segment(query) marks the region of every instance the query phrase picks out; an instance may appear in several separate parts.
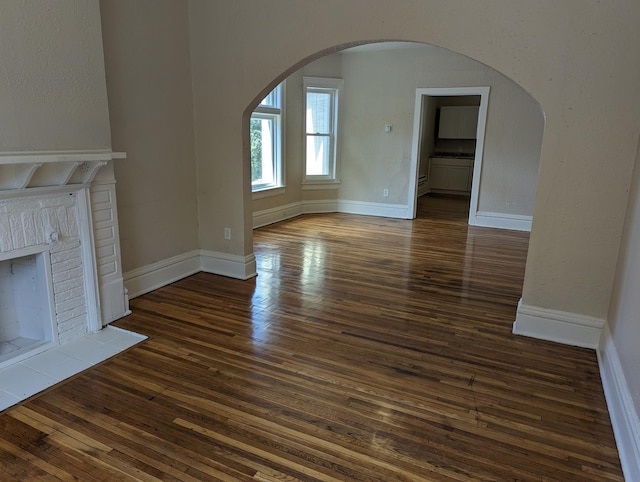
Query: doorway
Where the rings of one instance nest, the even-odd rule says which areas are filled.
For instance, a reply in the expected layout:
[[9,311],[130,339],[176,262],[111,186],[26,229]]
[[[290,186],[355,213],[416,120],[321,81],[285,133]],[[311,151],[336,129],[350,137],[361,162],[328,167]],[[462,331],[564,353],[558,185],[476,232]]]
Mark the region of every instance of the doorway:
[[[469,98],[468,105],[477,104],[477,122],[472,154],[470,150],[472,144],[461,140],[470,137],[468,134],[451,134],[443,137],[439,145],[451,152],[450,162],[437,167],[443,175],[449,175],[456,178],[456,184],[465,183],[461,176],[467,176],[470,182],[468,223],[474,226],[478,209],[478,202],[483,153],[489,91],[490,87],[462,87],[460,88],[420,88],[416,90],[412,144],[412,153],[409,186],[409,198],[412,203],[411,217],[416,219],[418,198],[422,193],[423,187],[421,183],[432,182],[429,175],[430,167],[425,163],[435,151],[436,141],[435,134],[432,142],[424,137],[436,131],[436,102],[429,101],[447,97],[459,99]],[[458,129],[470,130],[465,120],[468,116],[458,118]],[[464,154],[465,158],[457,154]]]

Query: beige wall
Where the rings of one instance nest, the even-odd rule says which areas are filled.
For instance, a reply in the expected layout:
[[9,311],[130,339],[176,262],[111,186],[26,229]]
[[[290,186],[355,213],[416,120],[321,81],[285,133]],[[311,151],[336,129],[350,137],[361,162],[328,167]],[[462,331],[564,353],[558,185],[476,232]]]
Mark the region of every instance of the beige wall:
[[[525,304],[599,317],[605,317],[611,291],[637,134],[640,129],[640,97],[635,94],[640,81],[640,64],[636,63],[639,40],[640,3],[628,1],[604,2],[577,0],[562,2],[531,0],[516,3],[505,0],[490,3],[458,0],[453,2],[364,0],[311,2],[288,0],[267,2],[190,0],[190,10],[200,194],[200,241],[203,248],[241,254],[251,252],[251,206],[248,180],[248,151],[243,149],[243,129],[251,109],[269,85],[295,69],[301,61],[335,46],[370,40],[411,40],[434,44],[456,51],[494,68],[519,83],[540,103],[546,117],[533,228],[523,298]],[[230,244],[223,241],[221,227],[229,225],[244,235]]]
[[104,0],[101,5],[108,92],[114,150],[127,152],[128,159],[116,162],[115,166],[121,239],[123,271],[127,272],[198,248],[196,175],[187,2],[172,0]]
[[0,20],[0,151],[109,150],[111,145],[98,0],[67,0],[63,1],[43,0],[3,0]]
[[[342,107],[341,170],[342,185],[340,195],[341,199],[406,205],[411,157],[416,80],[411,60],[413,51],[394,50],[388,51],[343,54],[344,93]],[[387,124],[392,124],[392,131],[386,134],[383,127]],[[384,188],[389,189],[389,198],[382,197]]]
[[[497,72],[479,63],[441,48],[426,46],[405,49],[343,54],[343,75],[345,82],[343,113],[342,164],[342,181],[341,198],[373,202],[385,202],[404,205],[413,203],[408,198],[408,186],[410,170],[415,94],[417,88],[491,86],[488,111],[478,209],[482,211],[532,216],[543,127],[542,113],[535,100],[517,85]],[[384,124],[393,124],[391,133],[384,133]],[[385,200],[381,194],[384,188],[389,188],[389,197]]]

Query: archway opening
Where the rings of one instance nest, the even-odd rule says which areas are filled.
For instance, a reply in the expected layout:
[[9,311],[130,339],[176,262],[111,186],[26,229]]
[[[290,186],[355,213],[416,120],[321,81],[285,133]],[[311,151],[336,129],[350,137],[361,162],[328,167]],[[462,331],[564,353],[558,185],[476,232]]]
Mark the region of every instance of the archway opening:
[[[415,202],[418,191],[421,152],[419,142],[422,101],[425,95],[475,94],[481,97],[477,138],[473,165],[470,166],[471,224],[529,231],[532,220],[544,121],[544,116],[537,101],[517,84],[490,67],[444,48],[413,42],[382,42],[371,44],[328,49],[293,66],[259,93],[245,111],[244,157],[248,165],[251,154],[249,127],[255,107],[281,82],[285,85],[283,100],[283,181],[281,188],[251,194],[253,228],[308,213],[321,212],[340,212],[410,219],[415,216]],[[305,179],[304,112],[305,105],[304,84],[307,77],[342,79],[345,93],[341,96],[335,182],[331,184],[314,184]],[[246,178],[245,187],[250,190],[250,181]]]

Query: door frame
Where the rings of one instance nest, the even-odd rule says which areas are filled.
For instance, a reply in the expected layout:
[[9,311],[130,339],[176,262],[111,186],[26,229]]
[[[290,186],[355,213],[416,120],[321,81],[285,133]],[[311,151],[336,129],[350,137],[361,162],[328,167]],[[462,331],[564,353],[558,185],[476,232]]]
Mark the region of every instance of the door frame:
[[416,88],[414,115],[414,121],[409,186],[410,219],[416,218],[417,208],[417,192],[420,148],[422,131],[423,109],[423,97],[460,96],[480,96],[475,156],[470,199],[469,220],[469,225],[477,225],[477,218],[483,154],[490,87],[486,86],[470,87],[430,88]]

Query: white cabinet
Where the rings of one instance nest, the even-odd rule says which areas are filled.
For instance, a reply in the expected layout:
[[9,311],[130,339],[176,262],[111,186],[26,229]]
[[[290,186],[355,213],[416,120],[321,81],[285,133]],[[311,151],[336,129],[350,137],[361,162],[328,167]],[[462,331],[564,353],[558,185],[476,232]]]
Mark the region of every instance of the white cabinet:
[[430,187],[432,192],[438,192],[458,194],[469,194],[471,190],[472,177],[473,173],[473,159],[453,158],[445,158],[435,157],[431,159],[430,176]]
[[438,133],[438,137],[442,139],[476,139],[477,126],[478,120],[479,107],[475,106],[444,106],[440,108],[440,116]]

